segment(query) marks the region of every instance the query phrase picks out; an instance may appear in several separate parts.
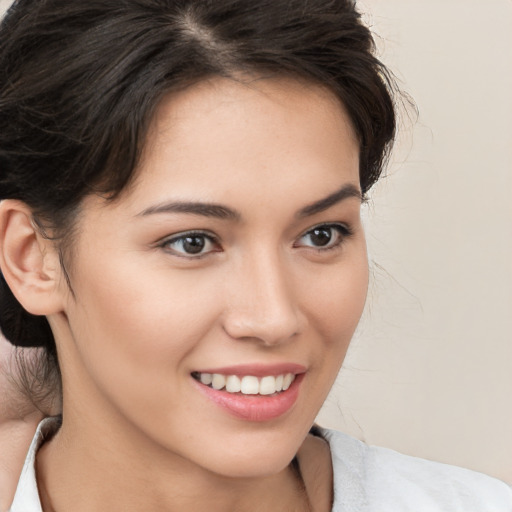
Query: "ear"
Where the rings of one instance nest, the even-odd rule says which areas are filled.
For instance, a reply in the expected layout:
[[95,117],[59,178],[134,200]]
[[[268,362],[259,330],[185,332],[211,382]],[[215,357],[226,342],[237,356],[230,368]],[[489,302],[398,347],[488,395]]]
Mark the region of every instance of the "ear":
[[60,284],[60,276],[61,272],[59,256],[52,242],[42,236],[32,219],[31,209],[23,202],[15,200],[5,200],[0,203],[0,268],[6,281],[17,300],[30,313],[36,315],[48,315],[62,311],[63,304]]

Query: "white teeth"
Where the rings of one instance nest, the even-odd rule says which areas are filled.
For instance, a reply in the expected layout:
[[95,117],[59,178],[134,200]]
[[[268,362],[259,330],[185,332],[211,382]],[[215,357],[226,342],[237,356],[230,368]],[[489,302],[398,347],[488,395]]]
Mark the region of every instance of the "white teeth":
[[283,375],[278,375],[275,380],[275,384],[276,392],[282,391],[283,387],[283,383],[284,377]]
[[225,387],[226,383],[226,379],[224,375],[218,374],[213,374],[212,383],[213,384],[211,384],[214,389],[219,390]]
[[226,391],[230,392],[231,393],[236,393],[241,391],[241,381],[238,376],[232,375],[227,377],[226,382]]
[[259,387],[259,393],[262,395],[268,395],[272,394],[276,392],[276,381],[275,377],[271,376],[266,376],[261,379]]
[[294,379],[294,375],[290,373],[289,373],[284,376],[283,385],[283,390],[287,390],[290,386]]
[[283,374],[276,376],[265,376],[260,378],[253,376],[245,376],[241,377],[234,375],[228,375],[205,373],[199,373],[195,376],[201,383],[214,389],[219,390],[225,389],[226,392],[233,393],[240,393],[248,395],[270,395],[287,390],[295,379],[295,375],[291,373]]
[[209,385],[212,383],[213,376],[209,373],[201,373],[200,376],[200,380],[202,384]]
[[259,382],[257,377],[251,376],[244,376],[241,381],[241,392],[244,394],[259,394]]

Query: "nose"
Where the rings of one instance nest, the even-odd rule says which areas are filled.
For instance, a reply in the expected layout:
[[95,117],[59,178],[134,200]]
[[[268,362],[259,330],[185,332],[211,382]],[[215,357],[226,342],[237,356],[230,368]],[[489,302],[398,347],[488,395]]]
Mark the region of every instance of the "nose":
[[297,292],[295,288],[289,267],[279,256],[259,251],[259,255],[243,262],[236,270],[232,272],[228,281],[227,305],[224,317],[224,330],[234,339],[256,340],[265,345],[272,346],[288,342],[301,333],[305,325],[305,318],[299,306]]

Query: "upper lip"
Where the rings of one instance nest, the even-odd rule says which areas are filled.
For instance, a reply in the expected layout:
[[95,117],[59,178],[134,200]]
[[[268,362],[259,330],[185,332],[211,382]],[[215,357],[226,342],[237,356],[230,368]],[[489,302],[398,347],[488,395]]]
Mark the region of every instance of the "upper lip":
[[252,376],[258,377],[269,376],[276,376],[291,373],[296,375],[306,372],[306,367],[300,364],[292,363],[278,363],[276,364],[246,364],[229,366],[212,368],[205,368],[194,371],[198,373],[208,373],[212,374]]

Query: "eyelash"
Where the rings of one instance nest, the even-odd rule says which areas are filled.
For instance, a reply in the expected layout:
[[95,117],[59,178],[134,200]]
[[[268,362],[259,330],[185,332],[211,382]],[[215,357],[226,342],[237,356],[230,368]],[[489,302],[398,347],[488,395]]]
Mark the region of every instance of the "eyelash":
[[[344,224],[334,223],[329,224],[322,224],[315,226],[307,231],[300,237],[299,236],[299,240],[307,236],[311,236],[315,231],[328,230],[333,230],[337,232],[338,238],[333,244],[325,247],[321,246],[307,245],[305,246],[320,252],[324,252],[335,249],[341,246],[345,241],[345,240],[353,235],[352,229],[348,226]],[[293,247],[298,247],[295,243]],[[330,240],[327,242],[330,243]]]
[[190,259],[199,259],[213,252],[221,252],[218,250],[212,249],[207,252],[194,254],[194,253],[179,252],[169,247],[172,244],[181,242],[183,244],[187,238],[201,238],[214,246],[219,246],[219,242],[218,238],[211,234],[203,231],[188,231],[176,235],[163,241],[160,246],[177,256]]
[[[188,231],[176,235],[161,242],[160,247],[164,248],[176,256],[195,260],[206,256],[214,252],[222,252],[219,248],[219,241],[217,237],[209,233],[202,231]],[[343,244],[345,240],[353,235],[352,229],[348,226],[344,224],[334,223],[328,224],[320,224],[309,229],[297,239],[300,240],[307,236],[311,236],[316,231],[325,231],[332,230],[336,232],[338,237],[333,244],[328,245],[332,240],[328,240],[325,247],[312,245],[300,245],[296,242],[292,247],[304,247],[321,252],[329,251],[337,248]],[[170,248],[170,245],[179,243],[183,246],[187,238],[191,239],[194,238],[203,240],[203,247],[199,249],[201,250],[208,244],[212,244],[213,248],[205,252],[195,254]]]

